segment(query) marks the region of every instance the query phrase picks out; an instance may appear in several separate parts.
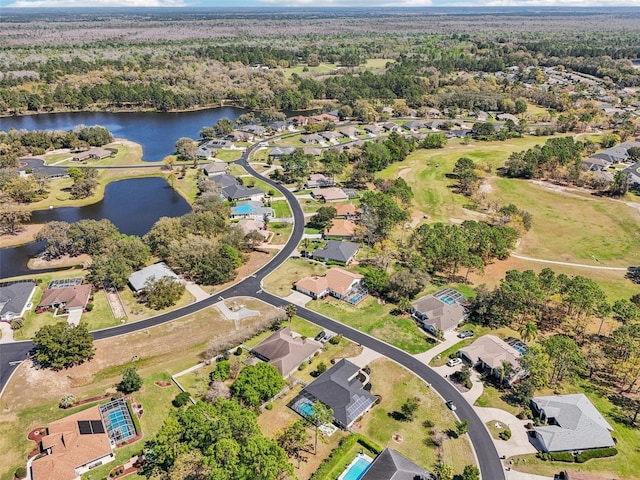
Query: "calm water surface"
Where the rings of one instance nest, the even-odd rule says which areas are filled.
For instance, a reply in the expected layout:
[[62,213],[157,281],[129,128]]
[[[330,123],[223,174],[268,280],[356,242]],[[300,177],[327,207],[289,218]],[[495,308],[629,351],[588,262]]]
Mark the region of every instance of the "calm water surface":
[[[110,183],[106,186],[104,199],[98,203],[83,207],[67,207],[37,211],[32,216],[31,223],[45,223],[51,221],[65,221],[70,223],[83,219],[109,219],[122,233],[141,236],[148,232],[156,221],[162,216],[176,217],[191,211],[190,205],[168,185],[164,179],[152,177],[122,180]],[[0,249],[0,278],[10,277],[32,273],[27,267],[28,260],[42,251],[43,243],[33,242],[19,247]]]
[[181,137],[198,138],[200,129],[204,126],[212,126],[221,118],[226,117],[234,120],[247,111],[234,107],[223,107],[219,108],[188,112],[78,112],[43,114],[0,118],[0,129],[6,131],[10,128],[32,130],[69,130],[79,125],[91,126],[96,125],[102,125],[111,131],[114,136],[132,141],[141,144],[143,149],[143,160],[152,162],[159,161],[175,151],[175,142]]

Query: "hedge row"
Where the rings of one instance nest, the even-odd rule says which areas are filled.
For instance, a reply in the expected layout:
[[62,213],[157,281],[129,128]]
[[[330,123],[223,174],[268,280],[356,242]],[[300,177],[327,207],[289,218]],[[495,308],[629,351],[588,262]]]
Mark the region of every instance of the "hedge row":
[[327,478],[329,474],[338,464],[344,460],[344,457],[349,450],[357,443],[361,445],[368,450],[378,455],[382,450],[379,446],[361,435],[357,434],[351,434],[341,440],[337,448],[333,450],[329,456],[322,462],[320,466],[310,478],[310,480],[321,480]]
[[139,420],[137,416],[133,411],[133,409],[130,402],[127,399],[126,403],[128,410],[133,422],[135,430],[137,435],[140,435],[142,432]]
[[552,452],[547,454],[550,459],[555,461],[583,463],[593,458],[601,458],[614,456],[618,453],[617,448],[611,447],[609,448],[605,448],[586,450],[574,456],[573,452]]
[[604,448],[588,450],[583,451],[577,455],[575,461],[578,463],[583,463],[590,459],[595,458],[601,458],[615,456],[618,452],[616,448],[612,447],[608,448]]

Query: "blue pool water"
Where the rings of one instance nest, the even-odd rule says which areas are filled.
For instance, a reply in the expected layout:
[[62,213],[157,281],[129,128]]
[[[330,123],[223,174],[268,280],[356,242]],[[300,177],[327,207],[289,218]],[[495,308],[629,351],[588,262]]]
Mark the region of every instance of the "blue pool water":
[[527,349],[522,347],[518,345],[514,345],[513,347],[514,349],[522,354],[525,354],[527,350]]
[[299,405],[299,411],[306,417],[311,417],[314,415],[313,406],[311,403],[303,403]]
[[120,428],[122,432],[122,438],[125,439],[133,436],[128,427],[126,420],[122,411],[118,410],[109,413],[109,418],[112,429]]
[[244,214],[250,213],[252,210],[251,205],[246,204],[242,204],[235,207],[234,210],[235,213]]
[[455,300],[448,296],[443,296],[439,298],[441,301],[449,305],[451,305],[455,304]]
[[370,466],[372,464],[364,458],[358,458],[356,462],[351,465],[342,478],[342,480],[360,480],[364,475]]

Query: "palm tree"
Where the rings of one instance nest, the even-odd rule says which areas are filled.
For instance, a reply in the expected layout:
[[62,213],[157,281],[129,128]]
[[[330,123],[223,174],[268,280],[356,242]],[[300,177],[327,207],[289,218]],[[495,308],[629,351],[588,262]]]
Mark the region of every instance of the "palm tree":
[[507,380],[511,374],[512,374],[514,370],[512,365],[509,361],[505,360],[504,359],[501,363],[500,372],[500,383],[503,384],[506,378]]
[[314,454],[317,454],[318,428],[321,426],[332,421],[333,417],[333,410],[328,408],[324,404],[317,400],[315,401],[312,407],[312,414],[308,420],[315,425],[315,437]]
[[538,332],[538,328],[535,322],[530,320],[526,322],[526,324],[521,326],[518,331],[523,341],[527,342],[533,340],[537,337]]
[[290,303],[286,305],[285,309],[285,313],[289,322],[289,328],[291,328],[291,322],[292,318],[296,315],[297,309],[295,305]]

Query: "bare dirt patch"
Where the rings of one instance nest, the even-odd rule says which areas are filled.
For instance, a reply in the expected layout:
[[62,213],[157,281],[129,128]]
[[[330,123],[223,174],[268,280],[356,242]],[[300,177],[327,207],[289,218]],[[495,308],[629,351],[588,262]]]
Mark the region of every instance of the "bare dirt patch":
[[34,241],[37,234],[44,225],[40,224],[34,224],[30,225],[24,225],[18,233],[14,234],[0,234],[0,248],[23,245],[32,241]]
[[49,260],[41,256],[33,258],[28,261],[28,268],[32,270],[36,270],[54,268],[61,268],[82,265],[82,266],[91,264],[91,257],[87,254],[80,254],[82,255],[74,256],[65,255],[58,258]]

